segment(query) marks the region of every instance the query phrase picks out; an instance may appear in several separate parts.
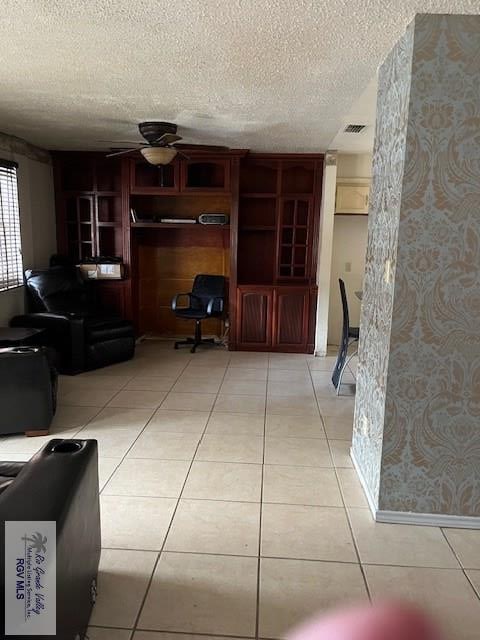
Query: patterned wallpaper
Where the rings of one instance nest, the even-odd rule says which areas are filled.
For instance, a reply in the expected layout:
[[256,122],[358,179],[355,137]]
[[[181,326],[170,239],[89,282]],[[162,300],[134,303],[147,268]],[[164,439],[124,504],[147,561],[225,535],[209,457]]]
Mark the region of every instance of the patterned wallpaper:
[[[360,355],[353,450],[378,509],[473,516],[480,515],[480,16],[419,15],[382,67],[374,167],[372,214],[370,221]],[[387,284],[385,261],[391,259],[390,280]]]
[[[401,205],[402,182],[404,169],[408,115],[408,104],[413,44],[413,26],[410,26],[403,38],[399,41],[380,68],[378,82],[377,114],[371,185],[366,260],[360,326],[359,360],[352,449],[374,503],[378,505],[386,394],[386,383],[389,361],[390,330],[394,291],[393,278],[395,269],[398,225]],[[390,271],[390,278],[386,279],[386,269]]]

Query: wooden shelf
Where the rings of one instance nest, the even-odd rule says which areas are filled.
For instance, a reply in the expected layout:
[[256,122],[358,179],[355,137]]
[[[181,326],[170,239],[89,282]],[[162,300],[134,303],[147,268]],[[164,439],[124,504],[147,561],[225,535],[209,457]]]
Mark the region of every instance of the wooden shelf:
[[103,221],[105,222],[100,221],[97,221],[97,226],[100,227],[116,227],[116,226],[120,227],[121,225],[121,223],[111,222]]
[[208,229],[216,228],[225,229],[229,229],[231,225],[207,225],[196,223],[198,224],[178,223],[167,223],[145,222],[131,222],[131,228],[143,228],[174,229],[197,228]]
[[64,197],[75,196],[94,196],[94,195],[102,197],[102,196],[113,197],[121,197],[121,191],[107,191],[85,190],[77,190],[72,189],[70,190],[65,190],[61,192]]
[[192,197],[205,196],[210,196],[221,195],[230,197],[229,193],[219,188],[210,188],[204,187],[196,189],[180,190],[179,188],[171,187],[157,187],[154,186],[150,187],[135,187],[130,190],[130,196],[188,196]]
[[258,192],[242,192],[244,193],[240,193],[240,198],[275,198],[277,197],[277,193],[273,192],[268,192],[264,193]]
[[280,197],[287,199],[308,199],[312,198],[312,193],[310,192],[281,192]]

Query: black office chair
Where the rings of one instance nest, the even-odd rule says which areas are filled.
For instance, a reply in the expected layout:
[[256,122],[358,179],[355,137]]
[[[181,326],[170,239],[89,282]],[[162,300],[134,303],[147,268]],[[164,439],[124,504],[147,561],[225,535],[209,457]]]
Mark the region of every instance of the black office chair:
[[358,352],[354,350],[349,357],[348,353],[350,346],[359,341],[359,327],[350,327],[349,320],[349,316],[348,303],[346,293],[345,284],[343,280],[339,279],[340,292],[341,296],[343,312],[343,323],[342,334],[337,358],[334,370],[332,376],[332,382],[336,390],[338,396],[341,387],[344,371],[352,357]]
[[[201,320],[213,317],[220,317],[223,315],[225,298],[226,280],[224,276],[214,275],[206,275],[202,274],[195,277],[192,291],[188,293],[180,293],[175,296],[172,301],[171,307],[176,316],[188,320],[195,320],[195,336],[182,341],[177,341],[174,346],[176,350],[180,346],[191,345],[191,353],[194,353],[199,345],[211,345],[215,344],[215,339],[203,339],[201,332]],[[189,303],[188,307],[178,307],[178,302],[181,297],[189,297]]]

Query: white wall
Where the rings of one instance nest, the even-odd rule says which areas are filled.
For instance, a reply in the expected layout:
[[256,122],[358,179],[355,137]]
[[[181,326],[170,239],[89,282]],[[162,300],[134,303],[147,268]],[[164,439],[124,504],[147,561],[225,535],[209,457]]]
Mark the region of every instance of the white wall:
[[[334,222],[331,272],[330,273],[330,291],[328,321],[328,343],[336,345],[340,340],[343,318],[338,281],[339,277],[345,281],[349,306],[350,322],[351,326],[358,326],[360,315],[360,302],[355,295],[355,291],[361,290],[363,279],[367,238],[368,216],[357,216],[335,215]],[[371,154],[339,154],[337,158],[337,180],[343,178],[371,178]]]
[[315,355],[322,356],[326,355],[327,349],[330,277],[332,258],[335,198],[337,167],[336,152],[327,152],[324,165],[322,191],[322,198],[320,216],[320,226],[319,249],[317,272],[317,281],[318,289],[315,346]]
[[[56,251],[56,235],[53,172],[49,154],[43,150],[37,149],[17,138],[0,134],[0,158],[11,160],[18,163],[18,179],[19,201],[22,247],[24,269],[31,268],[39,268],[48,266],[49,256]],[[24,290],[21,288],[0,292],[0,326],[7,326],[10,319],[13,315],[24,312]]]

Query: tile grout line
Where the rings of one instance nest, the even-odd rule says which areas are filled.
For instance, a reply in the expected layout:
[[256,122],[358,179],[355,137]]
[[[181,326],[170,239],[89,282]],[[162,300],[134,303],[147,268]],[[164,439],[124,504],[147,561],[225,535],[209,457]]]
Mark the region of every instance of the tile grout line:
[[[171,516],[168,528],[165,533],[161,547],[157,554],[157,557],[154,563],[150,577],[146,587],[145,592],[139,607],[137,615],[135,618],[132,633],[132,637],[135,633],[153,581],[154,576],[161,558],[163,552],[181,499],[192,467],[197,453],[204,436],[216,402],[228,368],[230,360],[230,358],[226,365],[218,391],[216,395],[203,430],[198,440],[196,448],[191,460],[183,483],[174,509]],[[190,358],[188,363],[181,373],[183,373],[185,369],[193,358]]]
[[[116,396],[119,391],[123,390],[124,386],[129,383],[134,376],[131,376],[118,391],[114,392],[114,395],[103,405],[98,407],[99,411],[86,422],[79,430],[75,432],[74,437],[76,438],[78,433],[79,433],[99,415],[107,406],[110,401]],[[57,407],[82,407],[82,408],[86,406],[88,409],[88,405],[76,405],[62,404],[59,402],[57,402]],[[75,380],[75,376],[70,376],[66,379]],[[94,379],[96,376],[90,376]],[[93,405],[95,407],[99,405]]]
[[[195,632],[194,634],[184,631],[158,631],[150,629],[137,629],[135,631],[151,634],[169,634],[181,636],[198,636],[208,638],[212,637],[217,638],[230,638],[233,640],[254,640],[253,636],[244,636],[228,634],[209,633],[201,632]],[[106,629],[114,631],[130,631],[133,635],[134,631],[135,630],[124,627],[113,627],[105,625],[90,625],[90,628],[99,629]],[[262,638],[262,640],[268,640],[268,638]],[[275,640],[279,639],[271,639]]]
[[[110,389],[103,389],[106,391],[112,391],[113,394],[106,403],[102,405],[102,409],[106,408],[109,403],[116,397],[135,376],[128,376],[127,374],[128,380],[121,385],[120,388],[114,391]],[[73,405],[63,404],[60,402],[58,402],[58,406],[89,406],[87,405]],[[67,376],[69,380],[75,381],[76,377],[75,375],[73,376]],[[85,379],[92,379],[92,384],[97,376],[93,375]],[[87,385],[85,388],[89,390],[92,388]],[[103,375],[111,375],[107,373]],[[114,375],[110,377],[115,377]],[[94,387],[94,384],[91,385]],[[103,374],[99,374],[99,376],[101,375]],[[95,406],[97,405],[92,405]]]
[[[331,446],[328,438],[326,438],[329,452],[332,462],[332,466],[337,482],[342,500],[346,518],[356,555],[358,564],[363,580],[368,598],[371,603],[372,597],[368,583],[366,573],[362,564],[358,545],[354,533],[352,524],[345,500],[343,487],[340,481],[337,469],[334,463]],[[318,409],[326,436],[325,424],[320,409],[320,403],[319,403],[310,368],[309,368],[313,387],[314,385],[314,393]]]
[[255,629],[255,638],[258,639],[259,635],[260,613],[261,564],[262,534],[263,510],[264,473],[265,467],[266,428],[267,407],[268,399],[268,388],[270,364],[270,353],[268,353],[266,373],[265,396],[264,395],[265,400],[263,422],[263,446],[261,472],[260,499],[259,505],[260,509],[259,518],[258,547],[257,573],[256,596]]
[[[138,627],[138,622],[152,583],[154,574],[162,553],[163,553],[168,536],[171,527],[182,495],[197,451],[208,428],[208,424],[214,412],[215,402],[214,402],[210,410],[208,419],[197,444],[195,453],[190,462],[189,468],[185,478],[181,492],[177,499],[177,504],[170,520],[170,525],[165,535],[161,550],[152,550],[157,553],[157,558],[148,584],[132,632],[133,634]],[[263,493],[265,457],[266,423],[267,407],[266,402],[263,414],[264,419],[263,436],[264,445],[262,467],[262,476],[260,504],[261,518],[260,517],[259,538],[258,565],[257,578],[257,597],[256,620],[256,636],[258,636],[259,602],[260,561],[261,559],[261,530],[263,502]],[[152,415],[122,458],[120,459],[119,464],[122,463],[135,443],[148,426],[153,416],[161,407],[165,399],[162,402]],[[225,369],[218,391],[215,395],[215,401],[220,394],[221,389],[230,368],[227,362]],[[177,381],[185,371],[193,360],[191,358],[185,365],[182,370],[178,375],[176,379]],[[270,370],[267,365],[267,384],[266,386],[265,399],[268,395],[268,375]],[[228,557],[235,554],[202,554],[205,555],[224,555]],[[295,467],[299,466],[302,467],[305,465],[292,465]],[[247,556],[239,555],[239,557],[253,557]],[[298,560],[308,560],[305,557]],[[180,553],[193,553],[191,552],[177,552]],[[325,434],[323,439],[327,439]],[[355,563],[346,563],[350,565]],[[129,384],[126,381],[125,385]],[[167,392],[167,397],[170,392]],[[239,501],[242,502],[249,502],[247,501]],[[326,559],[324,562],[329,562]],[[213,635],[211,634],[203,634],[206,635]],[[323,426],[322,418],[321,422]],[[320,563],[322,560],[318,560]],[[93,417],[90,421],[94,419]],[[114,471],[112,475],[116,472]]]
[[[144,431],[163,402],[165,398],[164,398],[158,407],[154,409],[152,414],[145,424],[141,429],[134,440],[128,448],[124,455],[117,458],[119,461],[115,468],[111,473],[108,478],[103,484],[102,488],[99,492],[99,496],[103,494],[103,491],[114,475],[119,467],[124,461],[132,448]],[[81,431],[87,427],[107,406],[107,404],[101,408],[99,412],[86,423],[75,436],[77,438]],[[178,375],[178,377],[181,375],[190,362],[186,364]],[[133,375],[124,386],[137,376]],[[131,408],[122,407],[124,408],[116,408],[121,410],[129,409]],[[107,455],[102,457],[108,457]],[[121,390],[123,390],[123,386]]]
[[443,527],[439,527],[441,533],[452,552],[458,563],[458,564],[471,588],[472,588],[476,596],[480,601],[480,594],[472,581],[467,573],[468,569],[465,568],[453,546],[448,539]]
[[[338,564],[352,566],[358,566],[358,562],[354,560],[346,560],[319,558],[313,558],[286,556],[268,555],[260,555],[261,559],[316,563],[317,564]],[[413,569],[426,569],[436,571],[463,572],[462,567],[444,567],[427,565],[371,562],[365,562],[363,566],[370,567],[389,567]],[[257,558],[257,555],[252,555],[228,553],[188,551],[184,550],[163,550],[164,553],[183,555],[207,556],[232,558]],[[103,547],[102,549],[113,551],[121,551],[145,553],[158,553],[158,549],[138,549],[115,547]]]
[[[121,458],[118,463],[109,475],[105,482],[103,484],[100,490],[99,487],[99,498],[103,490],[110,480],[115,473],[119,466],[123,462],[123,458]],[[78,433],[83,429],[106,408],[107,404],[85,425]],[[126,385],[130,383],[130,381],[134,379],[135,376],[131,376],[125,383],[121,388],[118,393],[125,388]],[[98,449],[98,442],[97,445],[97,456],[100,457]],[[113,397],[116,397],[116,393]]]
[[[131,444],[112,473],[107,481],[103,486],[101,491],[99,491],[99,497],[103,494],[103,490],[115,473],[118,468],[123,462],[132,448],[145,430],[155,414],[160,407],[164,400],[163,399],[161,404],[154,410],[152,414]],[[142,600],[137,617],[135,618],[134,625],[131,631],[130,640],[133,636],[135,632],[135,628],[148,592],[160,555],[161,551],[159,551],[150,576],[146,591]],[[189,359],[178,375],[177,378],[181,375],[188,365],[191,359]],[[166,536],[165,536],[162,546],[162,549],[166,539]],[[106,548],[102,546],[101,549]]]
[[[340,510],[346,509],[341,505],[334,505],[291,502],[277,502],[264,500],[261,504],[260,501],[238,500],[233,499],[207,498],[191,497],[193,498],[184,498],[190,501],[207,502],[232,502],[238,504],[249,504],[256,505],[263,504],[300,507],[318,507],[323,509]],[[105,496],[122,498],[126,497],[130,498],[177,499],[177,495],[156,495],[136,494],[104,493]],[[332,467],[307,467],[313,469],[325,469],[332,470]],[[350,507],[351,509],[362,510],[368,510],[367,507]],[[221,462],[218,464],[245,464],[243,463],[227,463]],[[187,460],[181,460],[180,462],[190,462]],[[165,461],[159,459],[158,462]],[[261,466],[259,463],[257,466]]]

